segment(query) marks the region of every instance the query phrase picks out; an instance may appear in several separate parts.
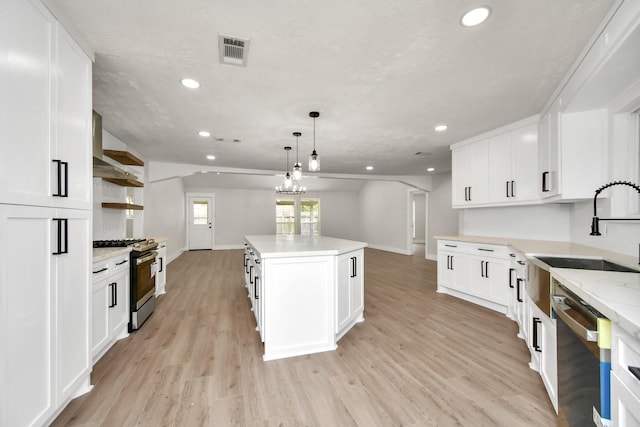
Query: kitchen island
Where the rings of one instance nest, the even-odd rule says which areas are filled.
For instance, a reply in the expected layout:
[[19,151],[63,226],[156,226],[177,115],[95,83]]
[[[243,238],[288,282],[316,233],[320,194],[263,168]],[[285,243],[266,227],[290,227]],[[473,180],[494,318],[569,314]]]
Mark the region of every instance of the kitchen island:
[[364,299],[364,248],[367,243],[321,236],[281,235],[245,235],[244,269],[246,286],[259,333],[264,345],[264,361],[337,349],[337,341],[356,324],[363,321]]

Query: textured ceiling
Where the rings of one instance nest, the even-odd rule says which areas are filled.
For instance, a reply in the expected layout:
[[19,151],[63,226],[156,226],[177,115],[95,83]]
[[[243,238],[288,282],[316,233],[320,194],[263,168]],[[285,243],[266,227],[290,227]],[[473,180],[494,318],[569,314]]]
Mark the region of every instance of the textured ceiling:
[[[294,145],[290,163],[295,156],[294,130],[302,132],[299,144],[304,169],[313,144],[311,110],[321,112],[316,122],[316,146],[321,158],[322,172],[366,174],[365,166],[374,165],[374,174],[396,175],[425,174],[428,166],[434,166],[438,172],[450,169],[449,144],[538,113],[613,4],[613,0],[483,0],[493,11],[488,21],[475,28],[464,28],[458,23],[462,13],[479,3],[465,0],[381,0],[271,1],[227,0],[45,0],[57,16],[94,50],[94,109],[103,115],[103,127],[150,160],[275,171],[285,169],[284,145]],[[247,67],[219,64],[217,34],[251,39]],[[199,80],[202,88],[189,91],[178,83],[183,76]],[[439,135],[433,128],[440,123],[448,124],[449,130]],[[198,137],[198,130],[210,130],[212,138]],[[240,143],[216,142],[214,138],[239,139]],[[217,156],[213,162],[205,159],[207,153]]]

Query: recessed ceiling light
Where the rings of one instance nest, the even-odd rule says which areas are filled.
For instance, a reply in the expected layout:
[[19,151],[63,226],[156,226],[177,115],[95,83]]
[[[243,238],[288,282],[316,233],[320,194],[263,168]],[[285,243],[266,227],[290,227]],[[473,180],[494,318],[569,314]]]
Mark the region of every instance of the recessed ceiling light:
[[198,134],[199,136],[204,137],[210,137],[210,132],[206,131],[199,131]]
[[436,125],[434,129],[439,132],[442,132],[448,129],[448,126],[443,124],[441,125]]
[[436,169],[432,167],[428,167],[430,168],[427,168],[428,173],[429,172],[432,172]]
[[374,169],[374,167],[372,166],[366,166],[366,170],[370,170],[369,171]]
[[216,157],[213,155],[208,155],[205,157],[209,160],[215,160]]
[[489,16],[491,11],[488,6],[481,6],[468,11],[462,16],[460,20],[461,24],[465,27],[471,27],[476,26],[480,24],[486,20]]
[[183,85],[188,88],[195,89],[200,87],[200,83],[195,80],[189,78],[185,78],[181,80],[182,85]]

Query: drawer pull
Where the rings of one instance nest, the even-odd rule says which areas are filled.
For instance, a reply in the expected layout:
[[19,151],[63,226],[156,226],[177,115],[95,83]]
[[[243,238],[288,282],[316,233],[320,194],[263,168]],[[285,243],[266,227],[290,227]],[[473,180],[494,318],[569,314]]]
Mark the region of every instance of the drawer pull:
[[639,380],[640,380],[640,367],[628,366],[629,371]]
[[480,248],[478,248],[479,251],[492,252],[494,252],[494,249]]
[[93,274],[97,274],[107,270],[109,269],[106,267],[104,268],[103,268],[97,271],[93,271]]
[[125,264],[127,261],[126,259],[118,263],[115,264],[119,266],[120,265],[121,265]]
[[445,244],[444,246],[448,247],[457,248],[457,245]]

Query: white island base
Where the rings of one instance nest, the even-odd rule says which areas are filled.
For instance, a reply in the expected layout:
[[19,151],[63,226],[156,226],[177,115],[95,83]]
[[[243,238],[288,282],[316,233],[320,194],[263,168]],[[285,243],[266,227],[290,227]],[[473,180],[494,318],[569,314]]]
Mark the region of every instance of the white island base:
[[338,347],[336,342],[356,324],[363,321],[364,297],[363,258],[365,243],[319,236],[246,236],[245,267],[245,280],[261,339],[264,343],[264,361],[334,350]]

